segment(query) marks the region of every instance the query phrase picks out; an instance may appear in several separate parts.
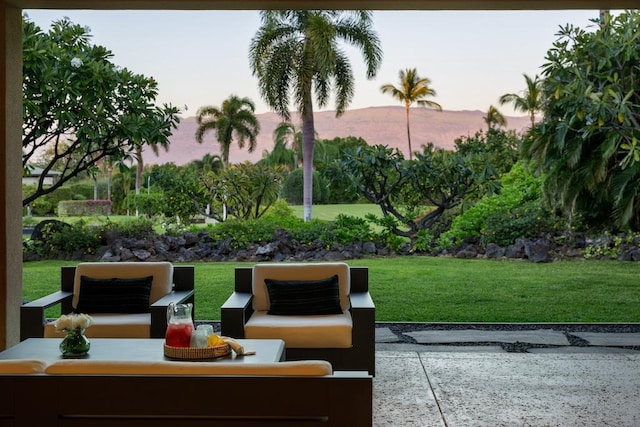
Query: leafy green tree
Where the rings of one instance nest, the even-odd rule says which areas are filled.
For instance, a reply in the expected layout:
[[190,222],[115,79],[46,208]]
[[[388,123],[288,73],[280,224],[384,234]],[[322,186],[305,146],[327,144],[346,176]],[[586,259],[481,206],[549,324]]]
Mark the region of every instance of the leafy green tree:
[[416,153],[416,160],[406,161],[398,149],[391,149],[382,145],[359,147],[343,162],[343,171],[356,191],[372,203],[380,206],[384,218],[368,217],[372,221],[386,228],[394,235],[409,238],[413,244],[425,230],[429,230],[446,211],[459,205],[467,194],[475,192],[478,183],[474,171],[465,158],[457,153],[435,148],[431,144],[423,147],[423,153]]
[[324,199],[326,203],[336,204],[343,203],[352,203],[359,199],[358,194],[354,192],[350,182],[344,179],[344,175],[341,170],[343,161],[345,160],[348,153],[361,146],[367,146],[366,141],[360,137],[348,136],[350,137],[337,137],[331,140],[319,140],[316,144],[316,148],[322,148],[322,154],[313,155],[316,160],[315,166],[327,188],[327,193]]
[[588,31],[569,25],[560,28],[557,39],[547,54],[542,73],[544,77],[543,94],[544,119],[533,130],[523,146],[523,156],[534,164],[539,172],[546,176],[544,189],[548,199],[570,219],[579,214],[592,227],[640,227],[640,92],[638,84],[640,80],[640,51],[639,47],[640,11],[629,11],[612,18],[608,18],[595,29]]
[[205,133],[211,130],[215,130],[217,140],[220,145],[224,168],[229,168],[229,152],[232,141],[236,138],[238,146],[242,149],[245,145],[245,141],[248,140],[248,151],[252,153],[255,148],[260,127],[259,122],[255,115],[255,106],[252,100],[246,97],[242,98],[232,94],[230,97],[223,101],[221,107],[209,106],[202,107],[197,111],[196,119],[198,126],[195,134],[197,142],[202,143]]
[[290,119],[290,106],[292,100],[301,116],[303,128],[303,142],[302,146],[304,178],[303,204],[305,222],[311,220],[312,208],[312,179],[315,131],[313,117],[314,90],[315,101],[320,108],[326,105],[332,92],[335,91],[335,107],[337,116],[341,115],[354,97],[354,78],[347,53],[338,44],[342,41],[355,46],[362,52],[367,70],[367,78],[374,77],[382,57],[378,36],[371,30],[371,11],[309,10],[261,11],[262,24],[250,45],[250,61],[253,74],[258,77],[260,92],[268,104],[286,120]]
[[[295,205],[303,205],[303,187],[304,185],[303,170],[299,168],[292,171],[285,176],[281,193],[283,198],[290,204]],[[313,204],[319,204],[326,203],[328,190],[322,176],[321,176],[318,171],[313,170]]]
[[[158,214],[162,214],[167,218],[171,220],[177,218],[181,224],[189,224],[194,216],[204,210],[203,207],[205,203],[205,194],[202,190],[200,177],[195,170],[186,166],[178,166],[173,163],[167,163],[162,165],[155,165],[151,168],[150,175],[150,180],[153,187],[149,193],[161,192],[162,196]],[[156,206],[155,200],[151,205]]]
[[463,136],[456,139],[455,144],[456,151],[468,161],[478,179],[478,187],[479,192],[472,197],[467,197],[466,203],[474,202],[473,198],[478,198],[500,192],[500,176],[508,172],[517,161],[519,156],[520,139],[513,130],[506,130],[490,128],[487,132],[479,131],[473,135]]
[[[64,19],[54,22],[49,31],[45,32],[27,18],[23,18],[23,169],[29,168],[43,151],[49,150],[51,156],[43,168],[43,174],[34,192],[23,198],[23,206],[59,188],[78,175],[92,172],[93,168],[106,157],[116,162],[139,145],[168,143],[168,139],[179,120],[177,109],[168,105],[157,107],[154,103],[157,93],[157,83],[152,79],[115,66],[110,60],[112,53],[104,47],[91,44],[88,29]],[[44,186],[44,177],[51,169],[63,173],[52,186]]]
[[527,87],[523,94],[513,93],[503,94],[499,99],[500,104],[502,105],[510,103],[513,104],[513,108],[517,111],[528,113],[531,121],[531,127],[535,126],[535,116],[537,112],[541,110],[542,104],[542,86],[543,82],[537,75],[533,78],[525,74],[524,76]]
[[232,166],[217,173],[211,172],[202,180],[212,207],[212,216],[222,222],[229,216],[244,220],[261,218],[276,201],[281,188],[282,172],[282,167],[272,167],[259,163],[255,164],[244,162]]
[[432,81],[428,78],[420,78],[417,71],[414,67],[413,69],[400,70],[399,77],[400,83],[398,87],[391,84],[384,84],[381,88],[382,93],[389,93],[396,99],[405,104],[406,113],[406,120],[409,155],[409,160],[412,160],[413,151],[411,145],[409,112],[412,104],[415,103],[422,106],[436,109],[438,111],[442,111],[442,107],[437,103],[426,98],[436,96],[436,91],[430,86]]

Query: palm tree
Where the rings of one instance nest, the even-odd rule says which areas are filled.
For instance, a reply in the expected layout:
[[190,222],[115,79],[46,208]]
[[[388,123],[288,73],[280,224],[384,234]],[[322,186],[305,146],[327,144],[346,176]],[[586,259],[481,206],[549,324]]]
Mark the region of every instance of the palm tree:
[[610,10],[606,9],[602,10],[599,10],[599,24],[601,28],[603,28],[611,17],[610,12]]
[[198,171],[203,174],[210,172],[217,172],[224,168],[223,167],[222,158],[218,154],[214,154],[206,153],[201,160],[195,160],[191,162],[191,165]]
[[199,109],[196,116],[198,127],[196,131],[196,139],[198,143],[202,143],[204,134],[210,130],[215,130],[217,135],[217,140],[220,144],[224,168],[228,168],[229,164],[229,152],[231,143],[236,139],[239,147],[244,148],[247,138],[249,143],[248,150],[251,153],[255,149],[257,138],[260,128],[259,122],[255,115],[255,104],[247,97],[241,98],[235,95],[231,95],[230,97],[224,100],[220,108],[213,106],[206,106]]
[[535,123],[535,113],[540,110],[542,106],[542,85],[543,81],[537,74],[533,79],[524,73],[527,88],[521,97],[519,94],[513,93],[503,95],[498,99],[501,105],[512,103],[514,110],[528,113],[531,121],[531,127],[533,127]]
[[414,102],[421,106],[433,108],[438,111],[442,111],[442,107],[436,102],[424,99],[428,97],[435,97],[436,93],[434,89],[430,87],[431,80],[427,78],[420,78],[415,68],[413,69],[400,70],[399,75],[400,85],[397,87],[391,84],[384,84],[381,88],[382,93],[389,93],[401,102],[405,104],[406,112],[406,119],[409,155],[409,159],[412,160],[412,150],[410,133],[409,110],[411,106]]
[[299,167],[299,155],[302,150],[302,130],[289,121],[281,121],[273,132],[274,142],[274,148],[279,145],[286,147],[288,145],[293,157],[293,170]]
[[314,91],[316,104],[321,108],[327,104],[331,92],[335,90],[335,102],[336,116],[340,116],[352,100],[354,92],[354,79],[347,53],[339,47],[340,40],[355,46],[362,52],[367,69],[367,78],[373,78],[381,61],[382,53],[378,37],[371,29],[371,11],[307,10],[261,11],[262,25],[251,42],[249,55],[253,74],[258,77],[261,95],[272,108],[286,120],[290,120],[289,107],[292,101],[300,114],[303,128],[303,200],[305,221],[311,220],[313,155],[315,134],[313,113]]
[[495,125],[496,126],[507,127],[507,120],[494,105],[490,105],[487,111],[487,115],[483,117],[483,118],[489,129],[493,129]]

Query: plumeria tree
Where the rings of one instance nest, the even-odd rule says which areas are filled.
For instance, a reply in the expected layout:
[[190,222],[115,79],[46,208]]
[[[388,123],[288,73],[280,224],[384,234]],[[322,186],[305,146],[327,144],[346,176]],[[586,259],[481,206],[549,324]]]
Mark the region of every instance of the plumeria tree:
[[[157,83],[152,79],[117,66],[110,61],[112,53],[104,47],[91,44],[89,29],[73,23],[67,18],[54,22],[47,33],[24,16],[23,21],[23,169],[27,170],[38,162],[43,171],[34,192],[23,197],[23,207],[41,196],[52,192],[78,175],[90,173],[105,159],[116,162],[143,145],[168,144],[169,137],[179,121],[177,108],[170,105],[156,106]],[[45,185],[44,177],[52,170],[60,172],[58,180],[51,185]],[[43,153],[50,153],[43,163]]]
[[586,30],[570,25],[561,27],[557,39],[547,53],[542,70],[544,81],[541,87],[544,117],[533,129],[529,138],[524,139],[523,154],[546,178],[544,184],[545,193],[552,205],[563,212],[570,220],[578,215],[592,227],[640,229],[640,104],[640,52],[639,45],[640,11],[632,10],[613,17],[605,13],[598,21],[599,27]]

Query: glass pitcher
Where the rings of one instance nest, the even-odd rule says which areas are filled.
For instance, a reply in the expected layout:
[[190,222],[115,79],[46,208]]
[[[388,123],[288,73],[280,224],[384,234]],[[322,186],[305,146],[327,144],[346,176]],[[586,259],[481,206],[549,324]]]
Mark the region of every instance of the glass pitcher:
[[181,304],[170,303],[167,308],[167,328],[165,338],[166,343],[168,346],[179,347],[189,347],[191,342],[191,337],[194,331],[194,325],[192,317],[193,303]]

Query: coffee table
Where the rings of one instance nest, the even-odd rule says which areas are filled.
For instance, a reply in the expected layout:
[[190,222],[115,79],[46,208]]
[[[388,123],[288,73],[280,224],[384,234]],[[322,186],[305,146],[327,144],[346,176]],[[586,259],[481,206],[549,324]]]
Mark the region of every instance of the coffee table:
[[[107,338],[90,338],[91,348],[85,359],[109,361],[151,361],[174,360],[165,357],[163,349],[164,339],[129,339]],[[214,359],[201,359],[209,361],[214,360],[236,363],[269,363],[285,361],[285,350],[284,341],[276,339],[239,339],[238,341],[248,351],[256,351],[255,355],[238,356],[232,351],[230,355]],[[30,338],[1,352],[0,359],[37,359],[49,363],[63,359],[59,347],[62,338]]]

